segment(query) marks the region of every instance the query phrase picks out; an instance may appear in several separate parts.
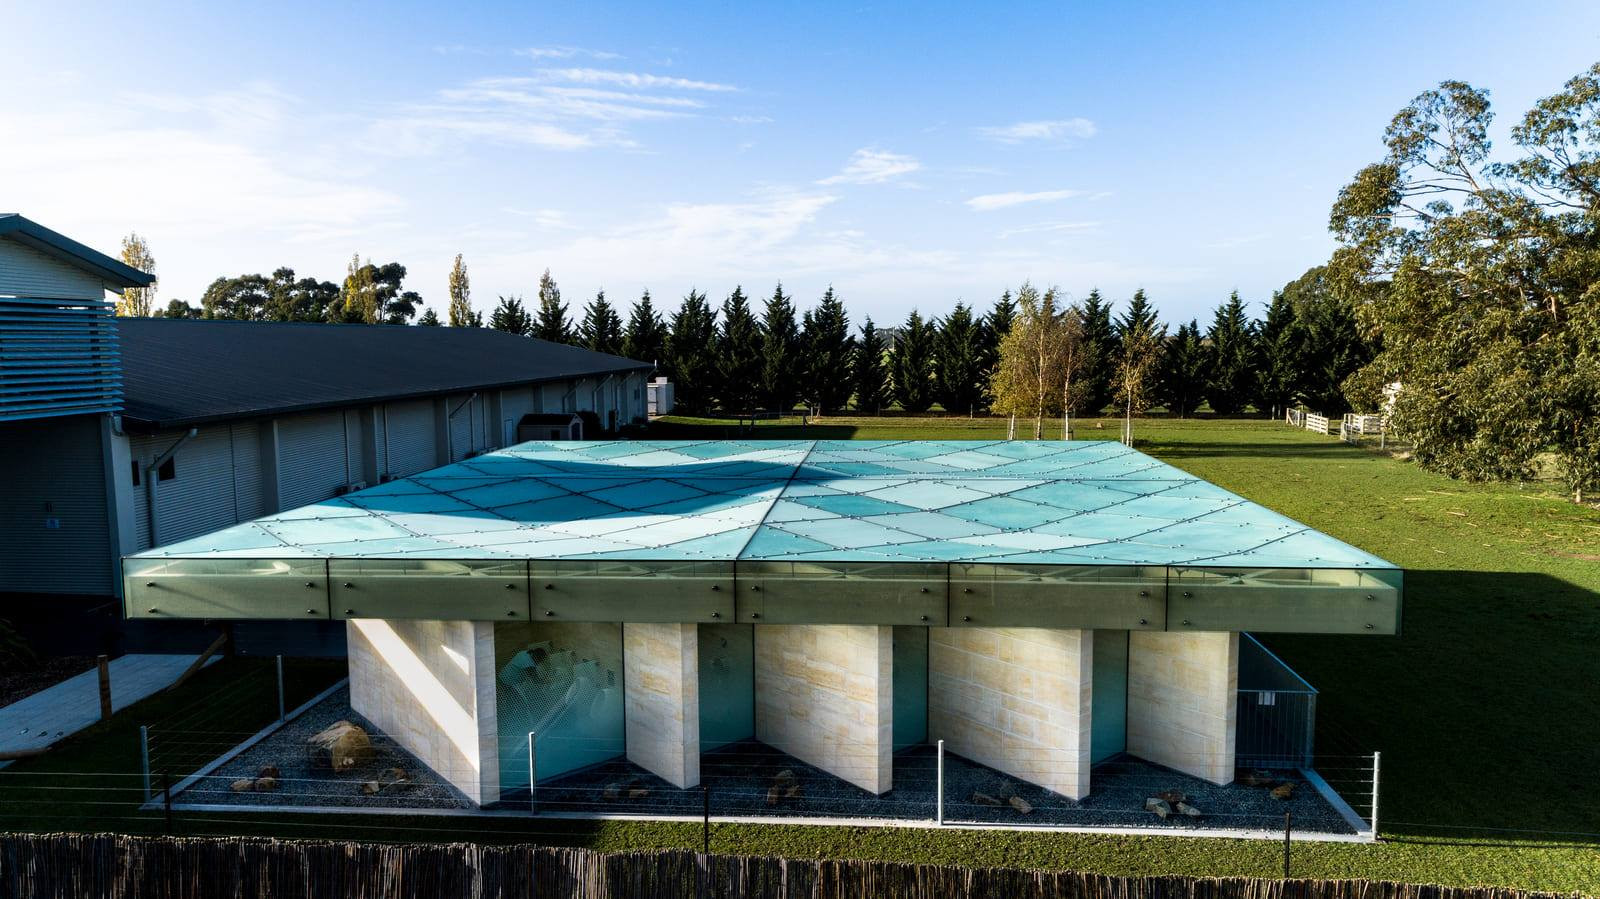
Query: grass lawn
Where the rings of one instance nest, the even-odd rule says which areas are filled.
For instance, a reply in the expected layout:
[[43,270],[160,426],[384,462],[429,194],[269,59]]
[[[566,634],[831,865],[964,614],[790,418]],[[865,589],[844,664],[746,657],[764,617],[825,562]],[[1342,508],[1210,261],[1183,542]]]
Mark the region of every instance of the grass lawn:
[[[1472,485],[1434,476],[1404,462],[1269,421],[1139,421],[1138,448],[1407,568],[1402,637],[1272,636],[1265,640],[1319,689],[1318,738],[1322,752],[1384,752],[1381,845],[1296,844],[1293,870],[1298,876],[1379,878],[1462,885],[1481,883],[1600,894],[1600,745],[1593,718],[1600,680],[1600,513],[1568,503],[1556,486]],[[1071,868],[1117,873],[1175,873],[1272,876],[1281,871],[1281,845],[1255,841],[766,825],[716,828],[714,851]],[[182,714],[194,730],[250,731],[273,716],[266,701],[207,703],[243,681],[269,683],[262,662],[230,659],[176,691],[155,697],[49,754],[0,771],[0,824],[19,829],[160,830],[161,816],[137,812],[138,725]],[[262,833],[333,838],[535,840],[612,848],[699,845],[699,826],[654,823],[322,818],[248,814],[179,816],[183,833]],[[999,439],[1006,425],[996,420],[831,418],[802,427],[797,420],[761,423],[750,438]],[[676,418],[657,423],[652,436],[682,438],[737,436],[737,429],[722,422]],[[290,667],[295,695],[306,695],[338,674],[339,666],[305,662]],[[1078,437],[1116,439],[1119,421],[1079,422]]]

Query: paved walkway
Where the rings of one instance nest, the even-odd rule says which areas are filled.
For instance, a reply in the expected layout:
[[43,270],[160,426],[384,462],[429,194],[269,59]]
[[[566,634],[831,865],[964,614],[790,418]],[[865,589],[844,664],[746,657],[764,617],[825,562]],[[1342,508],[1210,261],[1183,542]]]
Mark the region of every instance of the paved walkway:
[[[91,669],[0,709],[0,754],[46,747],[94,724],[100,719],[98,670]],[[113,711],[118,711],[153,694],[170,685],[196,660],[198,654],[130,654],[111,660],[109,664]]]

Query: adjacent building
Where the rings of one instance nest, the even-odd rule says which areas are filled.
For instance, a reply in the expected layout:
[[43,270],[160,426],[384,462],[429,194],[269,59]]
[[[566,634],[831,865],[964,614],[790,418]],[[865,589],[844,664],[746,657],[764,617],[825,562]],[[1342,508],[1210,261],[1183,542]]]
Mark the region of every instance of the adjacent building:
[[151,284],[151,277],[18,215],[0,216],[0,489],[0,612],[47,648],[87,650],[113,645],[121,634],[119,560],[122,556],[421,472],[515,443],[524,421],[536,436],[574,438],[615,431],[646,418],[646,363],[484,329],[117,318],[106,292]]

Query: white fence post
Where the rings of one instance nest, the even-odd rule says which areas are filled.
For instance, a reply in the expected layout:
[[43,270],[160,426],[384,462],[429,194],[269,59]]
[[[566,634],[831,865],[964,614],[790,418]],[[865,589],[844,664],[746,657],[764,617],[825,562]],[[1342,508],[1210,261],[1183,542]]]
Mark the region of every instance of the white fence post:
[[535,799],[536,770],[535,759],[535,733],[531,731],[528,734],[528,754],[530,805],[530,812],[537,814],[537,807]]
[[935,824],[944,825],[944,772],[945,766],[944,761],[944,742],[941,738],[937,743],[937,783]]
[[1373,778],[1370,814],[1372,835],[1374,839],[1378,839],[1379,817],[1379,783],[1381,764],[1381,752],[1375,751],[1373,755]]
[[148,726],[140,726],[141,742],[141,759],[144,795],[147,802],[152,798],[150,764],[150,758]]

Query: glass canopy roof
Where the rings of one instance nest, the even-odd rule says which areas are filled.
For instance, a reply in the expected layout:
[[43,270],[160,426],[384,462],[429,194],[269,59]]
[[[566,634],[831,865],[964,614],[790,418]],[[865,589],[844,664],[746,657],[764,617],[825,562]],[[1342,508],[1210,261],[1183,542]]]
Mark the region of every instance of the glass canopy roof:
[[1200,566],[1287,569],[1394,569],[1380,559],[1114,441],[627,441],[527,443],[138,554],[143,559],[269,559],[566,560],[965,563],[1086,566]]

